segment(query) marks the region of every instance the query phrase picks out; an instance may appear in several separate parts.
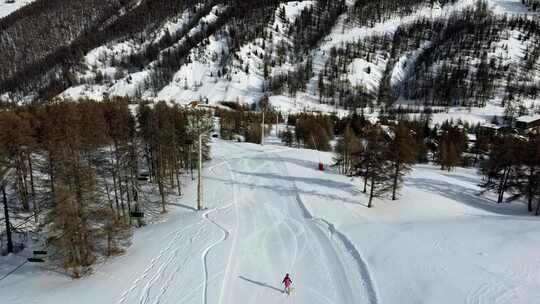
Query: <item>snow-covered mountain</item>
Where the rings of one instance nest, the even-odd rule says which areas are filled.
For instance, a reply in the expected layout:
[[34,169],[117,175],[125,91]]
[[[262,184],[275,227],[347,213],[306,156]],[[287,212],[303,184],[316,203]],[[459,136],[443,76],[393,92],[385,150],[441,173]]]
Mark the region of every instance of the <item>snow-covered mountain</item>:
[[[315,110],[332,111],[361,107],[375,111],[400,106],[417,106],[445,107],[444,118],[459,118],[471,121],[490,121],[492,117],[510,111],[515,115],[538,111],[536,100],[540,91],[540,30],[538,0],[440,0],[370,1],[366,0],[252,1],[227,0],[153,1],[110,1],[104,6],[98,1],[71,1],[67,7],[54,0],[39,0],[1,19],[0,49],[4,55],[0,61],[0,95],[7,100],[27,101],[54,97],[102,99],[111,96],[125,96],[188,103],[194,100],[208,100],[211,104],[226,100],[254,104],[266,93],[274,106],[287,111]],[[39,22],[48,24],[45,28],[36,26]]]

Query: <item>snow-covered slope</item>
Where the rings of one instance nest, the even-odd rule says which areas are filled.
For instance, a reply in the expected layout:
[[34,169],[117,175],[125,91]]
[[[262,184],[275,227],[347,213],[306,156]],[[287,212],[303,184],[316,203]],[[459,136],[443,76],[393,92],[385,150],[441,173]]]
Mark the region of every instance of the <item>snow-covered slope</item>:
[[512,15],[519,14],[519,15],[526,14],[534,16],[535,15],[540,15],[540,11],[536,12],[532,12],[528,7],[524,6],[522,0],[487,0],[492,7],[492,8],[496,13]]
[[[317,1],[296,1],[279,4],[265,31],[265,36],[248,41],[236,49],[232,47],[231,37],[224,31],[216,31],[189,52],[188,59],[173,76],[170,83],[158,91],[148,90],[149,68],[136,72],[120,71],[102,64],[90,63],[97,53],[103,52],[102,47],[92,51],[87,57],[87,65],[94,67],[90,73],[98,71],[109,78],[107,83],[94,84],[90,81],[82,81],[86,84],[67,89],[61,96],[76,98],[83,96],[100,99],[107,95],[136,96],[186,103],[196,100],[207,99],[212,103],[223,101],[237,101],[243,103],[255,103],[265,94],[269,94],[271,102],[281,110],[294,112],[306,110],[341,111],[340,107],[333,106],[336,102],[334,97],[321,100],[321,79],[328,83],[328,64],[335,50],[363,40],[368,42],[374,37],[391,37],[400,27],[421,20],[443,20],[455,13],[475,7],[477,0],[459,0],[441,5],[436,2],[432,5],[418,5],[408,15],[391,18],[367,25],[358,25],[351,21],[351,14],[355,1],[346,2],[350,9],[336,20],[332,30],[315,49],[309,51],[302,61],[293,60],[289,52],[295,47],[290,33],[296,29],[290,27],[307,9],[314,6]],[[349,88],[359,88],[374,99],[385,80],[385,71],[391,63],[390,89],[397,89],[413,75],[417,58],[424,52],[429,52],[433,42],[427,38],[418,49],[412,49],[402,54],[394,61],[389,58],[389,49],[382,49],[367,57],[345,58],[351,61],[343,72],[342,79]],[[527,48],[519,47],[523,33],[515,30],[509,30],[491,50],[489,58],[504,58],[503,64],[512,64],[521,61]],[[471,123],[489,122],[491,118],[503,112],[501,101],[503,97],[502,92],[495,95],[489,107],[477,109],[452,109],[453,115],[435,117],[435,121],[451,118],[461,119]],[[312,65],[312,73],[305,89],[292,94],[276,93],[268,89],[268,79],[277,79],[281,77],[295,77],[295,72],[304,67],[307,59]],[[522,15],[533,16],[537,14],[530,11],[517,0],[490,0],[487,5],[495,14]],[[109,48],[114,52],[124,49],[125,42]],[[534,107],[534,100],[524,100],[525,106]],[[401,101],[405,104],[417,103],[410,100]],[[203,18],[213,22],[211,14]],[[177,23],[170,31],[179,30]],[[184,16],[178,20],[187,20],[190,16]],[[80,79],[88,78],[88,71]],[[169,21],[165,26],[172,27]]]
[[[74,99],[85,97],[99,100],[111,96],[120,96],[171,101],[183,104],[196,100],[207,100],[211,103],[234,101],[251,104],[259,101],[264,94],[269,95],[271,103],[283,111],[299,112],[313,110],[347,112],[352,107],[360,106],[377,113],[382,104],[389,108],[398,105],[441,105],[433,96],[446,89],[444,104],[453,115],[436,114],[434,122],[449,118],[462,119],[471,123],[486,122],[503,113],[505,102],[514,92],[519,91],[519,106],[531,112],[538,111],[537,95],[540,87],[540,63],[527,59],[538,55],[534,51],[540,43],[536,30],[538,22],[526,25],[539,16],[519,0],[485,0],[488,13],[474,0],[407,1],[403,6],[396,6],[390,1],[381,1],[380,8],[368,1],[344,0],[344,7],[336,10],[336,17],[328,20],[327,0],[273,2],[257,5],[247,0],[244,7],[231,7],[225,1],[201,1],[165,14],[163,20],[144,20],[144,12],[137,9],[117,17],[121,24],[122,19],[143,20],[144,25],[138,31],[128,32],[91,49],[66,72],[65,63],[46,73],[45,78],[54,75],[59,78],[47,87],[37,90],[43,83],[28,85],[35,96],[60,89],[59,96]],[[445,30],[445,24],[463,23],[455,17],[466,12],[479,20],[489,17],[485,23],[468,22],[467,39],[460,41],[455,37],[434,37]],[[490,65],[493,88],[483,97],[477,92],[479,67],[485,52],[485,63]],[[439,82],[433,82],[425,96],[413,96],[426,84],[455,72],[461,91],[453,92]],[[503,26],[490,28],[495,34],[484,37],[486,25],[503,21]],[[452,69],[459,64],[467,66],[467,73],[458,73]],[[413,27],[424,35],[418,36],[402,34]],[[0,92],[4,100],[19,97],[16,93]],[[446,54],[441,51],[463,49],[463,53]],[[481,41],[477,45],[469,46],[470,41]],[[429,32],[434,27],[440,32]],[[357,13],[363,9],[372,11]],[[459,93],[470,89],[471,93]]]
[[0,18],[2,18],[12,13],[22,7],[26,5],[35,1],[36,0],[16,0],[12,3],[7,0],[4,0],[0,1]]
[[[540,260],[537,253],[540,249],[540,221],[529,216],[520,202],[498,205],[492,200],[479,194],[479,175],[463,168],[449,174],[430,166],[418,166],[407,179],[400,200],[395,202],[377,200],[373,209],[366,208],[367,197],[361,193],[361,181],[336,174],[332,170],[325,172],[315,171],[320,158],[327,165],[333,155],[309,150],[292,149],[272,144],[266,146],[218,141],[213,142],[213,158],[204,171],[204,204],[208,209],[200,213],[193,210],[196,191],[172,205],[171,212],[163,223],[147,226],[136,233],[132,247],[127,255],[110,260],[96,268],[94,275],[78,280],[72,280],[53,271],[27,264],[0,282],[0,293],[5,303],[71,303],[76,296],[78,303],[194,303],[217,304],[255,303],[342,304],[365,303],[535,303],[540,291]],[[289,298],[282,293],[280,281],[285,272],[291,273],[295,289]],[[16,266],[18,257],[12,256],[0,263],[2,274]]]

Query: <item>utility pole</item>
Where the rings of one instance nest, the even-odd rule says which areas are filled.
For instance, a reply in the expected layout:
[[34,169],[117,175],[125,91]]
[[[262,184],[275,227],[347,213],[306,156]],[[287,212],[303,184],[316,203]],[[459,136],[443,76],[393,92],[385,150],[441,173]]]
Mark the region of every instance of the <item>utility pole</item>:
[[202,168],[203,160],[202,153],[203,139],[203,135],[213,130],[211,128],[207,130],[199,133],[198,144],[199,142],[198,157],[198,175],[197,196],[197,210],[203,210],[203,201],[202,197],[203,193],[202,184]]
[[263,106],[262,111],[262,117],[261,134],[261,145],[264,145],[264,139],[265,131],[264,133],[265,123],[265,109]]
[[9,253],[13,253],[13,245],[11,232],[11,228],[9,218],[8,204],[5,187],[5,181],[2,181],[1,187],[3,199],[4,212],[6,228],[7,240],[7,252]]
[[279,132],[278,128],[279,120],[279,114],[280,113],[276,112],[276,137],[280,138],[279,137]]
[[197,197],[197,207],[198,211],[203,209],[202,202],[202,177],[201,179],[202,171],[202,137],[203,133],[199,134],[199,143],[198,164],[198,176]]

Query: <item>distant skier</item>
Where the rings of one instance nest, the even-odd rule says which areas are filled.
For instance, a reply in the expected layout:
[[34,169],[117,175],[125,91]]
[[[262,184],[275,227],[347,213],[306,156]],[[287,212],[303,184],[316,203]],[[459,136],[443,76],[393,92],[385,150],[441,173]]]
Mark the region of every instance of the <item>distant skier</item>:
[[289,274],[287,273],[285,277],[282,282],[285,286],[284,292],[288,294],[290,294],[292,289],[291,287],[292,283],[292,279],[291,279]]

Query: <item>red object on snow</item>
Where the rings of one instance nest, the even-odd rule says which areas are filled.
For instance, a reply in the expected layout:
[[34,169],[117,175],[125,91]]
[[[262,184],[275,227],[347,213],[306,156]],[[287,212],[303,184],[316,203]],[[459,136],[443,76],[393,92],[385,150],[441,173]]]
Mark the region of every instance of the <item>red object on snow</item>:
[[324,164],[323,163],[319,163],[319,171],[324,171],[325,169],[324,168]]

